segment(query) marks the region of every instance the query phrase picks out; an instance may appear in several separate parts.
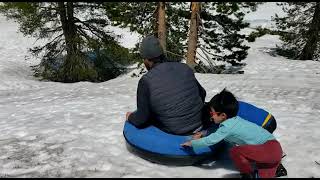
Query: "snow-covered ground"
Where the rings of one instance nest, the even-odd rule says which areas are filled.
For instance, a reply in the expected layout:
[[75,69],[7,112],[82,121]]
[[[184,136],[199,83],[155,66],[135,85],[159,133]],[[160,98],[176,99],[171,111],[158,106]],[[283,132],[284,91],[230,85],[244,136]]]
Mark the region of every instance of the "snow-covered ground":
[[[136,89],[139,78],[132,78],[124,76],[102,83],[94,83],[84,82],[69,84],[50,82],[41,82],[32,77],[30,65],[38,63],[36,59],[24,60],[27,54],[27,48],[33,44],[34,40],[17,33],[17,24],[0,16],[0,143],[0,177],[209,177],[228,177],[237,172],[232,165],[219,162],[213,163],[208,167],[172,167],[151,163],[128,152],[122,133],[125,113],[136,109]],[[270,55],[270,48],[274,48],[279,41],[277,36],[266,35],[251,43],[248,57],[245,61],[248,65],[244,68],[245,73],[240,75],[195,74],[199,81],[207,91],[207,102],[214,95],[225,87],[235,94],[239,99],[252,103],[269,111],[277,118],[278,127],[274,134],[282,144],[283,149],[287,155],[282,161],[288,172],[288,177],[320,177],[320,166],[314,162],[320,160],[320,123],[319,119],[320,111],[320,63],[311,61],[294,61]]]

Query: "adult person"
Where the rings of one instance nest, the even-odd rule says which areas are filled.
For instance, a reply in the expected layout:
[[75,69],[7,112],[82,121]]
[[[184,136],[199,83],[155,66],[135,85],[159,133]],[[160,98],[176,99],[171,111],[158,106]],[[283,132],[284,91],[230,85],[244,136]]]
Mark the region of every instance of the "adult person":
[[137,109],[133,112],[126,112],[126,119],[132,124],[138,128],[143,128],[151,124],[168,133],[179,135],[190,135],[192,134],[202,127],[202,109],[204,104],[206,93],[205,89],[198,82],[191,68],[187,65],[183,63],[168,61],[165,55],[158,39],[154,35],[149,35],[142,40],[140,47],[140,54],[143,59],[144,64],[148,72],[142,76],[138,83],[137,92]]

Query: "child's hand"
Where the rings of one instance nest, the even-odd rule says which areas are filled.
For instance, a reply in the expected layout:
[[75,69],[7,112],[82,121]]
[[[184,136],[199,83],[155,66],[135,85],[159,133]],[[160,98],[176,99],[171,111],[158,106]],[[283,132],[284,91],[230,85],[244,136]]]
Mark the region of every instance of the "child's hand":
[[191,147],[192,146],[191,141],[188,141],[182,144],[180,145],[183,147]]
[[200,132],[195,133],[192,137],[192,139],[200,139],[202,137],[202,133]]

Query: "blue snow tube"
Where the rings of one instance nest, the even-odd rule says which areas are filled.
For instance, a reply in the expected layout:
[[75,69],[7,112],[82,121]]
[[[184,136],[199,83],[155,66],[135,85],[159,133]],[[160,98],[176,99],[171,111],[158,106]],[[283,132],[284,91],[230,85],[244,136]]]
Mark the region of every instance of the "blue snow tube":
[[[202,149],[184,148],[179,145],[191,139],[191,136],[173,135],[160,130],[154,126],[149,126],[140,130],[126,120],[124,127],[123,134],[125,138],[127,147],[129,151],[149,161],[161,164],[170,165],[180,166],[193,165],[200,163],[204,160],[208,158],[214,158],[215,154],[218,153],[221,148],[223,148],[224,143],[223,141],[217,144],[210,147],[200,148]],[[238,115],[248,120],[261,126],[265,119],[268,114],[269,113],[248,103],[243,102],[239,101],[239,110]]]
[[129,151],[149,161],[161,164],[170,165],[180,166],[193,165],[199,163],[213,155],[216,148],[218,148],[221,143],[219,143],[211,147],[207,147],[195,150],[192,148],[184,148],[179,145],[191,139],[191,136],[173,135],[160,130],[154,126],[149,126],[145,128],[141,129],[137,128],[127,121],[126,120],[124,128],[123,134],[126,140],[126,144]]
[[239,110],[237,115],[243,118],[244,119],[263,127],[269,124],[272,116],[270,113],[265,110],[261,108],[259,108],[249,103],[241,101],[237,101],[239,102]]

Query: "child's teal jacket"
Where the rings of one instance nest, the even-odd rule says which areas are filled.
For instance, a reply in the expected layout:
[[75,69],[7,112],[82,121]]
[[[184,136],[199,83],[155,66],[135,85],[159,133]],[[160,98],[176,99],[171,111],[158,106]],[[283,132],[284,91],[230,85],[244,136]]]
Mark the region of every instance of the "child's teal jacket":
[[226,120],[221,123],[216,131],[205,137],[195,140],[191,141],[193,148],[197,148],[214,145],[222,140],[224,140],[230,143],[238,145],[251,144],[249,145],[263,144],[269,140],[274,140],[275,138],[273,135],[263,128],[238,116],[234,117]]

